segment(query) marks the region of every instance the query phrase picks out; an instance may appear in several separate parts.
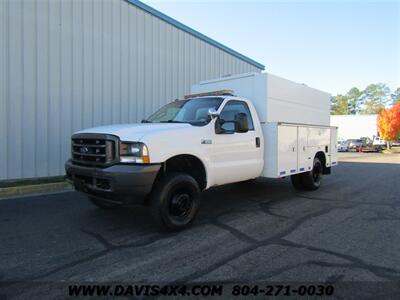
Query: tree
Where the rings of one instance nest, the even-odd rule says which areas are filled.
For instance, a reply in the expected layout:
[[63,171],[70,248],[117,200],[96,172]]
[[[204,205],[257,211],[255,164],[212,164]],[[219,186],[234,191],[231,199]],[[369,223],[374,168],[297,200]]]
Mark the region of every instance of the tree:
[[[380,137],[388,141],[393,141],[400,138],[400,102],[398,102],[390,108],[385,109],[381,111],[379,115],[377,120],[378,130]],[[389,147],[389,142],[388,145]]]
[[390,90],[388,86],[382,83],[372,84],[368,85],[364,91],[362,108],[360,111],[361,114],[374,114],[378,113],[385,108],[390,101]]
[[345,115],[349,114],[349,112],[348,97],[343,95],[338,95],[331,98],[331,114],[334,115]]
[[397,104],[395,103],[400,102],[400,87],[398,88],[391,94],[392,104]]
[[349,90],[349,91],[346,95],[348,98],[348,110],[349,114],[357,114],[360,110],[360,106],[362,102],[362,100],[363,92],[358,89],[357,87],[353,87],[353,88]]
[[360,90],[356,87],[351,88],[345,95],[339,94],[331,98],[331,115],[348,114],[377,114],[391,104],[394,104],[400,101],[400,88],[397,88],[393,93],[386,84],[380,83],[368,85],[364,90]]

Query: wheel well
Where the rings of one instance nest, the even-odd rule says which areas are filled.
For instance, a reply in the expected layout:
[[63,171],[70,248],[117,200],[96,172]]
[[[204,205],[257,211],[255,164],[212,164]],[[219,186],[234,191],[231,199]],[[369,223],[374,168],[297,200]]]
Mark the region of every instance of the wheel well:
[[198,183],[201,190],[205,189],[207,185],[207,180],[205,168],[203,164],[200,159],[195,156],[191,155],[178,155],[168,159],[166,162],[164,162],[157,176],[156,180],[165,173],[174,172],[182,172],[191,175]]
[[315,157],[319,158],[319,159],[321,162],[323,169],[323,174],[330,174],[330,167],[327,167],[326,164],[326,157],[324,152],[320,151],[316,153]]

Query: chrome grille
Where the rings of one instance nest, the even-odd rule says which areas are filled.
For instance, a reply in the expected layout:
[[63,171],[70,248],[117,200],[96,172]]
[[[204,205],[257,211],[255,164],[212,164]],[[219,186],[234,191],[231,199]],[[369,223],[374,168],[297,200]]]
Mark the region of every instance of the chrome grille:
[[73,136],[71,145],[72,157],[73,162],[75,163],[87,165],[94,165],[98,166],[112,164],[116,159],[116,147],[118,144],[118,140],[116,137],[108,135],[90,134],[79,134]]

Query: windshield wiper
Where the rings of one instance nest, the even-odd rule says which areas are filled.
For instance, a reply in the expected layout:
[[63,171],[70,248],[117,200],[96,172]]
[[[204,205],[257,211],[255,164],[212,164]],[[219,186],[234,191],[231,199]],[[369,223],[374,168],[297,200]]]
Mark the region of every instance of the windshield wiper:
[[144,119],[140,122],[143,123],[151,123],[153,122],[145,119]]
[[167,120],[165,121],[160,121],[160,123],[188,123],[186,122],[174,120]]

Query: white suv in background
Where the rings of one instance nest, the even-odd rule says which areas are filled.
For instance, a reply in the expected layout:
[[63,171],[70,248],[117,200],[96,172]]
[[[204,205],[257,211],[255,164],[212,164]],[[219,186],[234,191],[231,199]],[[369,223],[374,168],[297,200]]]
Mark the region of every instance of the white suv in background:
[[348,142],[346,141],[338,141],[337,146],[337,151],[340,152],[347,152],[348,150]]
[[382,139],[379,137],[374,137],[373,142],[373,144],[374,148],[378,150],[379,151],[386,149],[387,145],[386,141]]

